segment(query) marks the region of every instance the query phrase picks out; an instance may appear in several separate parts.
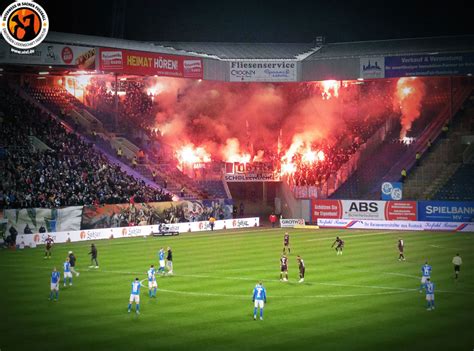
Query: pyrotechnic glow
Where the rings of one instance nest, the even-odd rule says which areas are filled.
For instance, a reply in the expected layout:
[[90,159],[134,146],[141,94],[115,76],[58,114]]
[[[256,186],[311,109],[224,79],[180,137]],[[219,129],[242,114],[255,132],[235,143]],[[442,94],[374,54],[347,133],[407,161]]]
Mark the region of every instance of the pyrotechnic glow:
[[146,91],[147,95],[151,95],[154,96],[158,95],[163,91],[165,90],[165,86],[162,84],[157,82],[152,86],[147,88]]
[[341,86],[341,85],[340,81],[332,80],[328,80],[320,82],[323,89],[322,95],[323,99],[329,99],[334,96],[334,97],[338,97],[339,95],[339,90]]
[[302,159],[302,161],[306,163],[313,163],[317,160],[317,156],[316,152],[310,149],[309,149],[303,154]]
[[400,134],[400,140],[403,141],[407,133],[411,128],[413,123],[420,115],[421,107],[421,103],[425,93],[425,86],[422,79],[419,79],[415,77],[410,77],[406,78],[404,77],[397,81],[395,101],[397,103],[401,113],[401,124],[402,128]]
[[184,163],[189,164],[204,162],[211,162],[211,155],[202,147],[196,147],[192,144],[188,144],[177,150],[176,155],[180,163]]
[[325,159],[325,155],[323,151],[321,150],[317,152],[317,157],[319,161],[324,161]]

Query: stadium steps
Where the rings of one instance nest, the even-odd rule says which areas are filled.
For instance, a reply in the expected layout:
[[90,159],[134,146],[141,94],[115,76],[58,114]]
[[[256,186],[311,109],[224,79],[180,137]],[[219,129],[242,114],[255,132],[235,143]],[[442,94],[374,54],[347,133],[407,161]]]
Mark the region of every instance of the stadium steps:
[[452,176],[437,192],[434,197],[435,198],[441,200],[474,201],[474,164],[462,164],[456,171]]

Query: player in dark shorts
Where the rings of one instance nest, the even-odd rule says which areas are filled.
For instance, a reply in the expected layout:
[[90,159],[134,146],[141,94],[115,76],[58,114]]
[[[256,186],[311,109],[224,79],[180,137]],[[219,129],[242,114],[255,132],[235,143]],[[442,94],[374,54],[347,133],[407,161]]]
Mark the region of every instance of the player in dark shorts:
[[51,250],[54,242],[53,238],[49,235],[48,236],[45,240],[45,254],[44,259],[51,259]]
[[[280,259],[281,270],[280,275],[280,281],[288,281],[288,260],[287,256],[283,255],[282,256]],[[283,278],[283,275],[285,275],[285,278]]]
[[297,262],[299,267],[299,276],[300,278],[299,283],[305,282],[304,281],[305,269],[305,265],[303,259],[298,254],[297,258]]
[[331,248],[333,248],[335,244],[336,246],[336,248],[335,248],[337,255],[342,255],[342,253],[344,246],[344,241],[337,236],[335,241],[332,245]]
[[288,253],[290,253],[289,236],[288,232],[285,232],[284,238],[284,242],[283,253],[284,254],[286,253],[286,249],[288,249]]
[[400,238],[399,238],[397,246],[398,246],[399,254],[399,261],[405,261],[404,250],[404,240]]

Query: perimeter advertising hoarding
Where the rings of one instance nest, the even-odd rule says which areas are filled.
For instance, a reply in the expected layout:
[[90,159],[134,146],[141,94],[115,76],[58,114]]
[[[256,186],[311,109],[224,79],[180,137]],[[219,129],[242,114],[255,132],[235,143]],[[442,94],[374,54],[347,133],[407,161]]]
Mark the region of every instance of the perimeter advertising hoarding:
[[474,202],[460,201],[419,201],[418,206],[419,220],[424,221],[454,222],[474,222]]
[[225,180],[228,182],[256,182],[279,181],[281,180],[279,173],[274,171],[273,164],[268,162],[253,162],[249,163],[237,162],[225,162]]
[[85,70],[95,70],[96,53],[96,49],[92,47],[79,46],[55,44],[44,42],[34,48],[34,54],[25,55],[13,53],[7,43],[3,41],[0,41],[0,63],[19,64],[27,64],[55,66],[70,66]]
[[260,60],[256,61],[242,60],[238,60],[229,62],[229,73],[231,82],[293,82],[297,81],[297,61],[291,61],[287,60],[281,61],[268,61]]
[[417,221],[417,203],[414,201],[381,201],[359,200],[312,200],[311,208],[312,222],[315,223],[319,218],[334,219],[375,220],[394,220]]
[[474,73],[474,53],[454,53],[452,54],[416,55],[394,56],[385,57],[385,78],[398,77],[427,76],[440,76],[465,75]]
[[441,231],[464,232],[474,232],[474,223],[456,222],[442,222],[420,221],[388,221],[366,220],[331,219],[318,218],[317,225],[322,228],[360,229],[391,230],[416,231]]
[[201,79],[203,78],[203,63],[201,58],[180,56],[156,53],[118,49],[112,49],[100,48],[99,51],[98,63],[99,71],[139,75],[152,75]]

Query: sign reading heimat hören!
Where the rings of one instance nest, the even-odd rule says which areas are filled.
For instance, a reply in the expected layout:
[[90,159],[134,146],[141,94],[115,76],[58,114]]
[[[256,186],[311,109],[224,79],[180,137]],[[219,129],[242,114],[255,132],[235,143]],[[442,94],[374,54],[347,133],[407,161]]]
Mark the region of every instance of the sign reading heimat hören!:
[[285,61],[257,61],[239,60],[237,61],[231,61],[229,64],[230,81],[237,82],[288,82],[297,81],[297,61],[283,60]]

